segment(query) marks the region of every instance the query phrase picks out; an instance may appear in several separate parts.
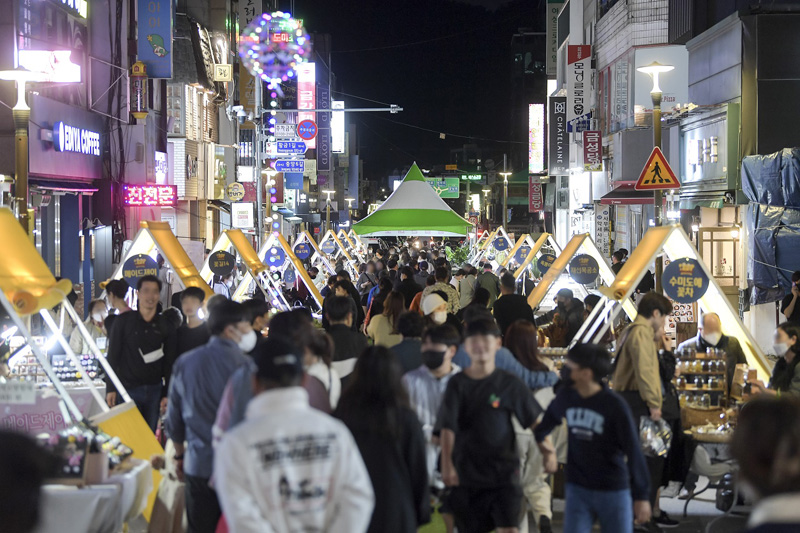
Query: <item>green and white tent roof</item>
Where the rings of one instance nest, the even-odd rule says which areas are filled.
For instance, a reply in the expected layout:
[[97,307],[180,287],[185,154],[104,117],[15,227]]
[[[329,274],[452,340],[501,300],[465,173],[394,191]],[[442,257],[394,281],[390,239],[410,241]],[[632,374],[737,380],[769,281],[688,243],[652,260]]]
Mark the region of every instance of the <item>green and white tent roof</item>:
[[358,235],[381,236],[436,236],[445,237],[466,235],[471,227],[470,222],[453,211],[425,180],[418,166],[414,163],[397,189],[390,195],[386,201],[371,214],[353,225],[353,229]]

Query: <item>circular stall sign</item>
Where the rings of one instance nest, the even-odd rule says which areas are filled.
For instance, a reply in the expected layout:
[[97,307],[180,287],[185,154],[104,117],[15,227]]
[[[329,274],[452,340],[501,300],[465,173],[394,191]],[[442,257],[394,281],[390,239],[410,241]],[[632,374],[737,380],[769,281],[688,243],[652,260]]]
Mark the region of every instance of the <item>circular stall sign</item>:
[[293,268],[289,268],[287,269],[286,269],[283,275],[283,282],[291,284],[295,283],[296,279],[296,274],[294,269]]
[[245,188],[243,184],[238,182],[235,182],[228,185],[226,191],[229,199],[236,202],[240,201],[244,198],[245,194]]
[[578,283],[585,285],[593,283],[599,274],[599,266],[596,260],[592,257],[586,254],[580,254],[582,255],[575,256],[570,263],[569,268],[570,276]]
[[682,258],[671,262],[664,268],[662,279],[662,285],[668,297],[676,302],[685,304],[692,303],[700,299],[708,289],[709,280],[700,264],[697,260],[689,258]]
[[508,242],[505,238],[501,237],[494,239],[493,248],[498,251],[503,251],[509,248]]
[[296,245],[294,249],[294,253],[298,259],[303,260],[307,259],[312,253],[311,246],[307,243],[303,242]]
[[215,274],[221,276],[225,276],[231,273],[235,267],[235,256],[225,251],[221,250],[209,255],[209,269]]
[[285,261],[285,255],[284,251],[277,247],[273,247],[266,251],[264,263],[270,267],[278,267],[282,265]]
[[328,240],[321,244],[320,250],[329,255],[332,254],[336,251],[336,245],[334,241],[332,240]]
[[136,289],[139,279],[148,275],[158,276],[158,266],[155,260],[149,256],[144,254],[137,254],[127,259],[123,265],[122,275],[124,280],[133,288]]
[[531,250],[531,246],[523,245],[517,251],[514,257],[515,262],[520,265],[524,262]]
[[552,265],[556,258],[553,254],[546,253],[539,256],[537,261],[537,265],[539,272],[543,275],[547,272]]

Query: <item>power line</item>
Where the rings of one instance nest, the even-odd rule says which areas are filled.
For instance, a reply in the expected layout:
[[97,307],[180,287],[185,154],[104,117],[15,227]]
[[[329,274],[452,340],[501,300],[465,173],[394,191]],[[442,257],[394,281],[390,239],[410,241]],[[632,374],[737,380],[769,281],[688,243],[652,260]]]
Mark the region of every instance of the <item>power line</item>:
[[436,134],[441,137],[441,135],[472,140],[477,140],[489,142],[517,144],[528,144],[524,141],[502,140],[466,135],[454,134],[440,130],[436,130],[394,120],[388,119],[384,117],[376,116],[372,116],[375,118],[400,125]]

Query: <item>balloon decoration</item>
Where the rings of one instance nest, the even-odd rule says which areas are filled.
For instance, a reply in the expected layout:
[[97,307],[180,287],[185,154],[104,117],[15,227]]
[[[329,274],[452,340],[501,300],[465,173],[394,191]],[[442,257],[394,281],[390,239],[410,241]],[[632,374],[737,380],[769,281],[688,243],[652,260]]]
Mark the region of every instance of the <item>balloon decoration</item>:
[[311,39],[303,26],[302,20],[292,18],[290,14],[282,12],[264,13],[252,21],[244,30],[240,38],[239,53],[245,67],[250,73],[268,82],[268,89],[279,90],[280,82],[285,82],[295,77],[295,69],[298,64],[308,61],[312,53]]

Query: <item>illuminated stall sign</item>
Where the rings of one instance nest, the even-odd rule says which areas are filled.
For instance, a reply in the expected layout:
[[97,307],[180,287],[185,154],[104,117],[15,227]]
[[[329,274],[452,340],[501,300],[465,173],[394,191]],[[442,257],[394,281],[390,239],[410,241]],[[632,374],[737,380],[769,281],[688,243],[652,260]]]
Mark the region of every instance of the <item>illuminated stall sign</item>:
[[125,206],[136,207],[173,207],[177,206],[177,186],[173,185],[123,185],[123,202]]
[[73,152],[87,155],[100,156],[100,134],[97,132],[74,126],[69,125],[59,121],[54,124],[53,129],[53,137],[54,149],[59,152]]

